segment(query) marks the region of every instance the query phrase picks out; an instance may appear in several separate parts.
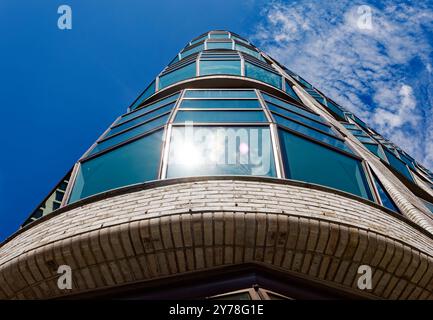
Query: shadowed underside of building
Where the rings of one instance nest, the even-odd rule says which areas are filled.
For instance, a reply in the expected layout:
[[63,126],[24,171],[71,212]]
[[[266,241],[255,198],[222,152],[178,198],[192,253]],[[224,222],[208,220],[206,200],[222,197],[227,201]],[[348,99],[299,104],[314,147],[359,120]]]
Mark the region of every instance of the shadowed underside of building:
[[[18,231],[0,246],[0,299],[112,298],[131,299],[433,299],[433,174],[408,154],[316,88],[238,35],[224,31],[210,31],[191,41],[152,82],[122,116],[118,117],[42,202]],[[72,289],[60,289],[58,268],[64,264],[71,268]],[[371,269],[371,288],[360,288],[360,265]]]

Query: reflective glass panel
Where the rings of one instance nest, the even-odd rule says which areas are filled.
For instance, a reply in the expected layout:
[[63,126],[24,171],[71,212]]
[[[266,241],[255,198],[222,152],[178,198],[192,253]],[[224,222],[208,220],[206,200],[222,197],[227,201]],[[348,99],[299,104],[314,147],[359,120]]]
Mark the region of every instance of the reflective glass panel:
[[227,33],[210,33],[209,35],[211,39],[227,39],[229,38],[229,34]]
[[248,123],[263,122],[267,122],[264,112],[260,111],[179,111],[176,116],[175,123],[181,123],[186,121],[212,123]]
[[108,134],[107,133],[107,137],[132,127],[138,124],[149,120],[163,114],[172,110],[175,104],[174,102],[165,106],[149,112],[143,115],[128,122],[124,123],[119,126],[112,128]]
[[329,101],[327,101],[327,104],[328,108],[341,118],[343,121],[345,118],[344,113],[341,109],[331,102]]
[[342,141],[320,132],[302,125],[289,119],[284,118],[274,114],[274,117],[277,123],[282,125],[288,128],[308,136],[320,141],[338,148],[350,153],[354,152]]
[[141,104],[149,97],[154,93],[155,93],[155,81],[153,81],[140,96],[134,103],[131,107],[131,110],[133,110],[137,108]]
[[188,98],[257,98],[257,96],[255,92],[251,90],[189,90],[185,92],[185,97]]
[[196,62],[189,64],[173,71],[160,77],[159,82],[159,87],[160,89],[168,86],[174,83],[190,78],[194,78],[196,75]]
[[285,84],[285,89],[286,93],[296,100],[300,102],[301,102],[300,98],[298,96],[292,88],[290,83],[287,80]]
[[146,106],[134,112],[129,113],[123,116],[117,123],[118,124],[125,122],[131,119],[141,115],[145,113],[149,112],[149,110],[155,109],[171,102],[175,102],[179,96],[179,93],[177,93],[173,95]]
[[413,179],[408,169],[405,164],[392,153],[385,148],[384,149],[385,153],[390,165],[396,170],[406,177],[409,181],[413,182]]
[[281,77],[280,75],[264,69],[248,62],[245,62],[245,76],[251,78],[267,83],[275,87],[280,88],[281,88]]
[[170,145],[167,178],[191,176],[216,175],[244,175],[267,176],[276,176],[269,127],[212,127],[188,126],[186,127],[173,127],[172,135]]
[[263,59],[260,54],[256,51],[237,43],[235,43],[235,50],[237,50],[248,54],[260,60],[264,60]]
[[205,50],[204,49],[204,43],[201,44],[191,48],[186,48],[188,49],[181,53],[181,57],[182,59],[188,56],[197,52]]
[[395,212],[400,212],[394,203],[391,198],[375,175],[373,175],[373,179],[377,190],[381,199],[382,203],[383,206]]
[[380,158],[384,160],[385,160],[385,158],[382,151],[380,149],[379,145],[377,144],[364,143],[364,146],[374,154]]
[[368,137],[362,136],[355,136],[358,140],[364,143],[374,143],[375,141]]
[[98,157],[82,163],[73,188],[69,202],[71,203],[83,198],[109,190],[129,185],[157,179],[158,175],[163,132],[161,130],[102,155]]
[[212,42],[208,41],[207,44],[207,50],[214,49],[229,49],[231,50],[233,46],[232,42]]
[[311,119],[321,122],[326,123],[326,121],[316,114],[308,111],[302,108],[296,106],[287,102],[281,100],[268,95],[264,93],[262,93],[263,96],[265,100],[279,106],[289,110],[300,114]]
[[200,63],[200,75],[204,76],[205,75],[219,74],[236,75],[241,76],[241,64],[240,60],[201,60]]
[[112,137],[97,144],[93,150],[91,151],[90,155],[94,154],[97,152],[101,151],[118,144],[136,136],[143,134],[149,131],[157,128],[166,124],[168,120],[169,114],[160,117],[156,119],[149,122],[145,123],[130,130],[122,133],[118,135]]
[[180,108],[262,108],[258,100],[246,100],[226,99],[214,100],[208,99],[204,100],[198,99],[183,99]]
[[285,166],[285,171],[288,178],[327,186],[354,194],[367,199],[372,200],[372,196],[367,183],[362,166],[360,161],[352,158],[313,142],[295,135],[283,130],[279,130],[283,159]]
[[271,103],[268,103],[268,106],[271,111],[276,112],[286,117],[288,117],[295,120],[300,121],[308,125],[323,131],[330,133],[330,134],[335,135],[334,131],[328,126],[324,124],[315,121],[295,113],[279,107]]

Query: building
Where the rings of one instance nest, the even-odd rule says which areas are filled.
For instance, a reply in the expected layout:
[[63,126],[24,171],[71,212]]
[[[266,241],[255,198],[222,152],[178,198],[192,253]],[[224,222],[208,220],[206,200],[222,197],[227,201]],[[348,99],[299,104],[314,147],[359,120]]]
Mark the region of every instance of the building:
[[[212,30],[191,41],[89,149],[15,234],[0,246],[0,299],[103,298],[157,299],[163,298],[278,299],[433,299],[433,173],[316,88],[235,33]],[[59,289],[59,267],[63,265],[71,267],[72,289]],[[359,272],[369,267],[371,271],[371,288],[360,286],[370,273]]]

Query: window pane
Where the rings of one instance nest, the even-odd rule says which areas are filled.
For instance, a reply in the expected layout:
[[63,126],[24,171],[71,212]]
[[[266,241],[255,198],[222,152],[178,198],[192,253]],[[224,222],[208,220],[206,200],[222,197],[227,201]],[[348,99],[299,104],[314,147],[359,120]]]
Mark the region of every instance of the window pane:
[[131,107],[131,111],[135,109],[141,104],[149,97],[154,93],[155,93],[155,81],[153,81],[146,89],[136,101]]
[[344,113],[341,109],[331,102],[329,101],[327,101],[327,105],[329,109],[335,113],[336,115],[340,116],[343,121],[345,118]]
[[294,91],[291,86],[291,85],[287,80],[285,84],[285,89],[286,93],[296,100],[300,102],[301,102],[300,98],[298,96]]
[[255,92],[251,90],[187,90],[185,93],[185,97],[188,98],[253,98],[257,99],[257,96]]
[[253,64],[246,62],[245,63],[245,76],[251,78],[267,83],[275,87],[280,88],[281,88],[281,76],[275,73],[271,72]]
[[231,61],[229,60],[201,60],[200,63],[200,75],[224,74],[231,75],[241,75],[241,64],[240,60]]
[[400,212],[394,203],[391,198],[383,187],[382,185],[375,175],[373,175],[373,178],[376,188],[377,189],[382,202],[382,205],[387,208],[393,211],[398,213]]
[[210,38],[213,39],[228,39],[229,37],[228,33],[210,33]]
[[232,42],[212,42],[208,41],[207,44],[207,50],[214,49],[232,49]]
[[189,127],[173,127],[172,137],[171,137],[167,177],[171,178],[176,177],[213,175],[244,175],[267,176],[275,176],[274,159],[271,144],[269,127]]
[[138,124],[149,120],[165,113],[171,111],[175,104],[176,103],[172,103],[165,106],[155,110],[149,112],[144,115],[134,119],[119,126],[112,128],[108,134],[107,133],[107,137],[127,129],[132,127]]
[[181,57],[182,59],[188,56],[197,52],[205,50],[204,49],[204,44],[204,43],[191,48],[187,48],[187,50],[181,53]]
[[163,130],[151,134],[98,157],[82,163],[69,202],[71,203],[83,198],[112,189],[137,183],[153,180],[157,178],[158,174],[162,142]]
[[374,144],[364,143],[364,146],[374,154],[380,158],[384,160],[385,160],[385,158],[378,144]]
[[256,51],[246,47],[240,44],[236,43],[235,44],[235,50],[243,52],[248,54],[260,60],[264,60],[263,59],[260,54]]
[[208,35],[207,34],[195,40],[191,41],[191,45],[193,45],[208,38]]
[[269,103],[268,102],[268,106],[270,110],[278,113],[289,118],[300,121],[306,124],[318,129],[329,133],[333,135],[335,135],[335,133],[330,127],[325,125],[326,124],[319,123],[315,121],[302,116],[295,113],[279,107],[273,104]]
[[194,78],[196,75],[196,64],[195,62],[190,64],[179,69],[177,69],[171,72],[160,77],[159,82],[159,88],[161,89],[170,85],[177,82],[190,78]]
[[374,143],[375,141],[368,137],[362,136],[355,136],[358,140],[364,143]]
[[166,124],[168,120],[169,114],[163,116],[149,122],[143,124],[130,130],[120,134],[102,142],[97,144],[90,154],[91,155],[115,145],[116,145],[129,139],[159,127]]
[[278,99],[263,93],[262,94],[264,98],[267,102],[270,102],[278,106],[300,114],[311,119],[321,122],[326,123],[320,116],[314,113],[308,111],[302,108],[298,107],[294,105]]
[[212,123],[244,123],[267,122],[265,114],[261,111],[179,111],[176,116],[175,123],[181,123],[187,121],[199,122]]
[[354,194],[372,201],[372,197],[360,161],[332,150],[308,140],[280,129],[280,138],[286,174],[288,178],[327,186]]
[[385,153],[388,160],[391,166],[396,170],[406,177],[409,181],[413,182],[413,179],[409,171],[403,162],[400,160],[393,154],[385,148],[384,149]]
[[261,106],[257,100],[238,100],[232,99],[228,100],[203,100],[195,99],[193,100],[183,99],[180,108],[261,108]]
[[119,120],[117,124],[119,124],[127,121],[133,118],[143,114],[147,112],[152,109],[154,109],[169,103],[171,102],[175,102],[179,96],[179,93],[178,93],[171,96],[161,100],[142,108],[134,112],[129,113],[125,115]]
[[274,114],[274,117],[277,123],[287,127],[290,129],[311,137],[315,139],[333,146],[343,150],[350,153],[354,152],[342,141],[310,128],[304,126],[300,124],[285,118],[279,116]]

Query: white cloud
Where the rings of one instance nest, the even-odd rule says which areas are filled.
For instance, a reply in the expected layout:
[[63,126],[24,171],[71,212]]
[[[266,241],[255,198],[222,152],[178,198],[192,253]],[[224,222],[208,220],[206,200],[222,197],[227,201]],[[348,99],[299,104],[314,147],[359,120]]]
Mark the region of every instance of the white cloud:
[[[304,0],[286,3],[279,1],[270,3],[263,11],[264,21],[258,26],[253,38],[258,46],[291,69],[305,78],[322,91],[348,109],[355,113],[385,136],[397,144],[425,165],[433,169],[433,153],[432,98],[431,94],[432,80],[432,60],[433,6],[421,3],[410,5],[393,1],[375,2],[376,6],[370,5],[372,12],[372,29],[360,29],[358,22],[360,18],[358,7],[366,3],[356,3],[352,1],[324,2]],[[423,71],[413,74],[414,61],[416,66],[421,66]]]

